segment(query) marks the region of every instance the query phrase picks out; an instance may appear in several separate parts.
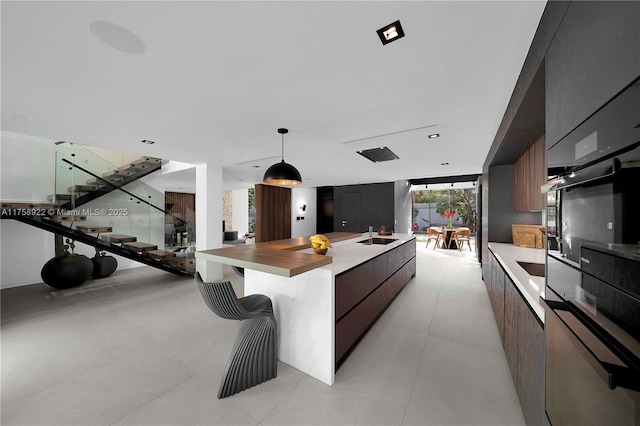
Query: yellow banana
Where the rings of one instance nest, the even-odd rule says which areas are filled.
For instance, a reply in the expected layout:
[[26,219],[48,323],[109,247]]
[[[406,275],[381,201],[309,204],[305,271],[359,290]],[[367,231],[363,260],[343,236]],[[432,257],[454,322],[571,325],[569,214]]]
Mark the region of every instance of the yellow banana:
[[323,249],[332,247],[331,243],[327,237],[321,234],[317,234],[310,237],[310,240],[314,249],[317,248]]

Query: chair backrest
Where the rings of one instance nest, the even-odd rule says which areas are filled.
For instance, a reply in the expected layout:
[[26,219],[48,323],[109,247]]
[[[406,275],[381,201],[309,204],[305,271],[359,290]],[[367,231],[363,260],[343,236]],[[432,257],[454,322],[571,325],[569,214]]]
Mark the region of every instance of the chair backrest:
[[241,320],[248,318],[248,313],[241,306],[230,282],[226,281],[207,283],[204,282],[199,272],[196,272],[195,277],[197,285],[204,300],[208,307],[217,315],[222,318],[228,319]]
[[455,232],[456,237],[457,236],[460,237],[464,237],[469,238],[470,236],[470,230],[468,229],[461,229]]
[[428,235],[441,235],[442,233],[442,232],[436,229],[429,227],[427,230]]

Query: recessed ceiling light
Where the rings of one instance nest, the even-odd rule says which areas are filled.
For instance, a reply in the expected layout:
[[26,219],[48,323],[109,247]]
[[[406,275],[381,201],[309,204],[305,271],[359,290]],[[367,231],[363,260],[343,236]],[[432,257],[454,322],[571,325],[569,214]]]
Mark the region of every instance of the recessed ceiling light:
[[145,44],[138,36],[131,31],[121,26],[111,22],[103,21],[94,21],[89,24],[89,29],[94,36],[107,45],[121,52],[135,54],[139,54],[145,51]]
[[149,140],[145,140],[147,139],[143,140],[140,142],[147,144],[153,144],[156,142]]
[[429,134],[428,137],[430,139],[432,139],[440,137],[440,134],[439,133],[435,133],[433,134]]
[[449,162],[444,162],[440,164],[443,166],[449,165]]
[[376,31],[383,45],[385,45],[391,42],[403,37],[405,35],[399,20],[398,20]]

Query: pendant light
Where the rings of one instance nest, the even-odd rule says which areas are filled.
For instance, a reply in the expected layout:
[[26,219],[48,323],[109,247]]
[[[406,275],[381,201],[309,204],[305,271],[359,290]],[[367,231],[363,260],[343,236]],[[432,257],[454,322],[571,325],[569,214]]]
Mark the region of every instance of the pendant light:
[[278,185],[295,185],[303,183],[300,173],[293,165],[289,164],[284,161],[284,134],[288,133],[288,129],[284,128],[278,128],[278,133],[282,135],[282,159],[280,163],[277,163],[268,168],[263,177],[263,182],[267,184]]

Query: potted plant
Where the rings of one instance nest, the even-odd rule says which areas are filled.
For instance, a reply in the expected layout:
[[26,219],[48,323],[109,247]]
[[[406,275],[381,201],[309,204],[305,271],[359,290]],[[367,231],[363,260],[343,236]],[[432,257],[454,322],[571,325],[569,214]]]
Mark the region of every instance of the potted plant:
[[41,277],[44,283],[52,287],[58,289],[64,289],[77,286],[85,282],[91,275],[93,271],[93,262],[86,256],[74,253],[75,245],[73,240],[67,238],[62,252],[46,262],[41,271]]

